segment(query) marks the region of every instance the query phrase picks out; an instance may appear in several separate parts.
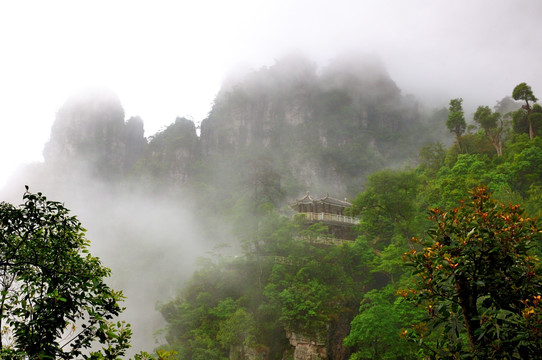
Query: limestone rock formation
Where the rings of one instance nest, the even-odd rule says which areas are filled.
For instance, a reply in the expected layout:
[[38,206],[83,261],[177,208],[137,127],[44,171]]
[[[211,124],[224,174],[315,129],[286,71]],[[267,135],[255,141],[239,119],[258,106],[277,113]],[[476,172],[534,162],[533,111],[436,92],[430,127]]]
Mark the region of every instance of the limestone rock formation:
[[294,360],[324,360],[328,359],[328,355],[326,350],[326,346],[325,342],[320,341],[312,339],[301,334],[296,333],[287,331],[286,335],[290,343],[294,348],[293,356]]
[[175,122],[159,133],[153,136],[149,144],[147,155],[144,160],[146,168],[153,173],[154,176],[175,185],[185,184],[189,179],[195,175],[193,170],[195,162],[200,160],[199,151],[200,146],[194,123],[186,118],[177,118]]
[[118,97],[114,94],[105,90],[93,90],[79,93],[70,98],[66,102],[58,111],[51,132],[50,140],[46,145],[44,151],[44,158],[46,164],[65,174],[84,172],[107,179],[119,177],[134,163],[146,144],[143,134],[143,124],[141,119],[134,118],[125,123],[124,118],[124,111]]

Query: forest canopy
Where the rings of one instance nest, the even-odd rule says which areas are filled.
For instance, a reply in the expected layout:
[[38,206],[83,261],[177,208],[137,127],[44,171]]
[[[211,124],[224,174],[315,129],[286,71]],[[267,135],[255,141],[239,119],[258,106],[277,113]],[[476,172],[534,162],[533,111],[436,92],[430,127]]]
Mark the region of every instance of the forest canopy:
[[[420,148],[417,165],[401,169],[386,169],[369,174],[362,191],[353,200],[349,214],[360,219],[355,240],[331,247],[298,240],[307,236],[317,239],[328,230],[324,224],[306,225],[300,218],[287,219],[271,206],[258,217],[258,224],[244,237],[256,246],[248,246],[243,256],[232,262],[226,259],[209,260],[177,298],[161,309],[167,322],[168,348],[179,351],[180,359],[199,358],[199,353],[216,360],[236,353],[241,358],[254,350],[261,358],[280,359],[285,355],[300,356],[294,344],[300,341],[296,336],[308,337],[332,359],[507,358],[538,359],[542,339],[540,243],[539,219],[542,177],[538,170],[542,144],[538,136],[530,137],[528,128],[516,127],[511,119],[527,113],[510,98],[505,98],[494,108],[480,106],[468,124],[459,98],[451,101],[447,119],[443,119],[454,137],[452,146],[447,147],[437,142]],[[239,335],[224,343],[220,328],[236,323],[238,327],[229,330]],[[216,316],[227,302],[229,309],[227,315]],[[283,331],[289,340],[271,341]],[[231,279],[242,277],[241,283]]]

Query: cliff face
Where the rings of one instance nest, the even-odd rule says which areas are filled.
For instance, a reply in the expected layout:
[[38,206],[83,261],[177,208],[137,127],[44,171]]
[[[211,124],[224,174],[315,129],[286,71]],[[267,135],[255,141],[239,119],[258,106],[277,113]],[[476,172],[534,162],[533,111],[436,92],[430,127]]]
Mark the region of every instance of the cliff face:
[[196,132],[195,124],[191,121],[184,118],[177,118],[175,122],[163,131],[157,134],[151,139],[145,157],[142,162],[153,174],[163,180],[173,184],[186,184],[189,179],[195,176],[194,170],[194,165],[200,158],[199,143],[199,139]]
[[294,350],[292,356],[294,360],[324,360],[328,359],[328,354],[326,348],[325,343],[307,337],[293,332],[287,332],[286,336]]
[[[202,122],[200,138],[192,121],[180,119],[151,138],[148,145],[143,137],[143,121],[137,117],[124,122],[124,112],[117,97],[109,93],[87,93],[69,99],[59,111],[44,153],[46,162],[64,170],[84,165],[92,174],[107,178],[118,178],[130,173],[145,177],[156,183],[187,186],[204,183],[207,188],[228,189],[239,195],[251,184],[253,197],[273,193],[292,198],[308,190],[317,193],[330,193],[354,196],[361,188],[366,175],[394,163],[401,163],[415,153],[419,143],[420,117],[415,100],[401,95],[400,90],[379,63],[360,58],[337,59],[320,71],[307,59],[290,56],[273,65],[228,81],[217,96],[209,117]],[[266,174],[272,174],[272,182],[259,179]]]
[[114,94],[104,91],[92,91],[79,94],[67,100],[65,104],[58,110],[51,132],[50,141],[45,145],[44,156],[46,164],[52,166],[57,170],[67,173],[76,173],[83,169],[94,175],[104,178],[115,178],[124,174],[142,154],[146,141],[143,136],[143,122],[137,118],[132,118],[125,124],[123,109],[119,100]]
[[362,60],[336,60],[318,74],[315,66],[306,60],[298,58],[287,58],[270,67],[251,73],[236,81],[231,80],[219,93],[209,117],[202,122],[201,135],[202,151],[209,156],[234,156],[255,150],[268,153],[278,165],[283,181],[293,184],[292,194],[301,189],[324,193],[329,192],[353,195],[360,189],[364,176],[388,164],[391,160],[401,162],[414,153],[413,148],[405,152],[405,144],[412,141],[412,130],[421,124],[415,100],[402,96],[399,89],[379,64]]
[[287,142],[282,135],[289,134],[292,130],[310,120],[311,114],[311,100],[312,94],[317,88],[316,81],[315,66],[306,60],[298,58],[288,58],[270,68],[266,68],[249,74],[242,78],[233,80],[226,84],[217,96],[209,118],[203,121],[201,137],[206,153],[212,153],[221,152],[223,148],[227,148],[231,151],[241,151],[245,147],[256,143],[270,149],[275,149]]

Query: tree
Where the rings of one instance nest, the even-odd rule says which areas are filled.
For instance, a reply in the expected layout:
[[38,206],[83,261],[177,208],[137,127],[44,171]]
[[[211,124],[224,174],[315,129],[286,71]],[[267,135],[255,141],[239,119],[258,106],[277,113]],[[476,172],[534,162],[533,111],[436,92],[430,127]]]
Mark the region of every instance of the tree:
[[426,171],[430,172],[435,173],[444,165],[444,161],[446,156],[446,151],[442,144],[438,142],[435,142],[420,148],[418,155],[418,160],[420,168]]
[[401,330],[415,319],[423,319],[423,314],[421,310],[395,296],[395,288],[391,283],[380,289],[373,289],[366,293],[361,302],[358,313],[351,323],[351,331],[344,341],[346,345],[352,348],[353,353],[349,360],[376,359],[417,359],[417,346],[400,336]]
[[501,114],[498,112],[494,112],[487,106],[479,106],[474,115],[474,121],[480,125],[485,132],[486,136],[491,142],[496,151],[498,156],[502,156],[502,147],[503,147],[501,135],[504,129],[504,125]]
[[537,138],[531,141],[518,153],[514,155],[513,160],[509,165],[507,169],[510,175],[510,184],[514,190],[519,191],[522,195],[526,195],[530,187],[534,185],[538,186],[542,185],[542,139]]
[[420,222],[416,221],[417,207],[416,200],[421,184],[421,179],[414,171],[406,170],[383,170],[368,176],[365,191],[359,194],[353,201],[352,215],[361,217],[360,233],[375,244],[379,250],[383,250],[388,245],[397,237],[403,241],[418,233]]
[[[431,219],[436,222],[436,228],[431,233],[432,239],[425,243],[421,251],[412,250],[409,257],[417,275],[417,287],[403,293],[424,306],[429,316],[426,324],[433,333],[440,332],[443,340],[437,347],[430,350],[435,358],[521,358],[526,359],[539,358],[539,350],[542,343],[542,304],[540,300],[542,281],[533,251],[541,237],[535,220],[528,218],[519,205],[505,205],[493,200],[487,188],[482,187],[472,190],[470,203],[465,201],[458,207],[449,211],[438,209],[431,210]],[[423,345],[423,337],[417,337],[418,341]]]
[[518,133],[522,133],[531,134],[532,130],[532,136],[530,136],[531,141],[542,129],[542,108],[539,104],[535,103],[530,108],[530,112],[525,109],[525,105],[520,109],[510,114],[513,122],[513,127],[514,131]]
[[451,99],[449,104],[449,108],[448,117],[446,123],[446,125],[450,132],[454,133],[458,142],[460,138],[466,130],[466,123],[464,118],[464,114],[462,106],[463,98],[457,98],[455,99]]
[[532,110],[533,110],[529,102],[534,102],[538,101],[533,92],[530,86],[524,82],[519,84],[515,87],[513,91],[512,96],[514,100],[521,100],[525,101],[525,105],[522,106],[522,108],[526,113],[526,117],[528,124],[529,139],[534,139],[535,133],[533,126],[533,119],[531,118]]
[[[51,359],[116,359],[123,354],[130,345],[131,329],[123,322],[110,322],[113,318],[122,312],[119,302],[123,297],[121,292],[116,292],[104,283],[103,278],[110,275],[110,270],[102,265],[98,259],[88,253],[89,241],[84,237],[85,231],[76,217],[70,216],[69,211],[60,203],[48,200],[41,193],[33,194],[26,189],[23,204],[17,207],[7,203],[0,203],[0,319],[2,330],[0,341],[0,354],[2,358]],[[102,349],[83,354],[84,350],[89,350],[96,340],[102,345]]]

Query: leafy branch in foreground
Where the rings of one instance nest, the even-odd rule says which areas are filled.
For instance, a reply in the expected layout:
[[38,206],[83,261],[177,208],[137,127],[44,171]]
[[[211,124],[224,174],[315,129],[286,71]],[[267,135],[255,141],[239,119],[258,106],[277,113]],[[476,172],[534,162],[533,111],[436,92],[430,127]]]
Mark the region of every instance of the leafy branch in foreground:
[[[120,323],[116,326],[111,320],[122,312],[119,302],[123,297],[122,292],[116,292],[104,283],[103,278],[110,276],[110,270],[102,265],[98,259],[88,253],[89,241],[84,237],[85,231],[80,222],[61,203],[47,200],[41,193],[33,194],[28,192],[28,188],[23,197],[24,203],[18,207],[5,203],[0,204],[0,321],[4,329],[0,344],[3,351],[7,353],[11,349],[17,353],[23,353],[30,358],[70,359],[82,356],[94,358],[101,352],[106,358],[112,359],[122,355],[129,346],[130,329]],[[92,355],[84,355],[83,351],[90,348],[95,340],[105,345],[103,350]]]
[[535,221],[527,217],[519,205],[505,205],[493,200],[486,187],[480,187],[472,190],[470,202],[465,201],[458,207],[448,211],[437,208],[431,211],[431,218],[436,224],[429,241],[424,243],[421,251],[412,250],[408,256],[415,269],[416,287],[402,293],[426,309],[428,316],[426,323],[417,325],[418,331],[404,333],[424,346],[424,329],[441,334],[442,341],[430,352],[433,358],[515,358],[528,359],[537,358],[542,344],[542,304],[540,300],[542,281],[537,265],[538,260],[533,251],[541,237]]
[[[77,218],[70,215],[68,210],[61,203],[47,200],[41,193],[33,194],[26,188],[23,204],[17,207],[7,203],[0,203],[0,322],[2,330],[0,338],[0,358],[5,359],[120,359],[130,346],[131,333],[130,324],[112,320],[122,312],[119,302],[124,298],[121,292],[115,291],[103,282],[110,274],[110,270],[102,265],[98,258],[92,256],[88,249],[90,243],[85,237],[85,230]],[[156,353],[160,360],[172,357],[169,352]],[[155,359],[154,355],[143,353],[137,356],[142,359]]]

